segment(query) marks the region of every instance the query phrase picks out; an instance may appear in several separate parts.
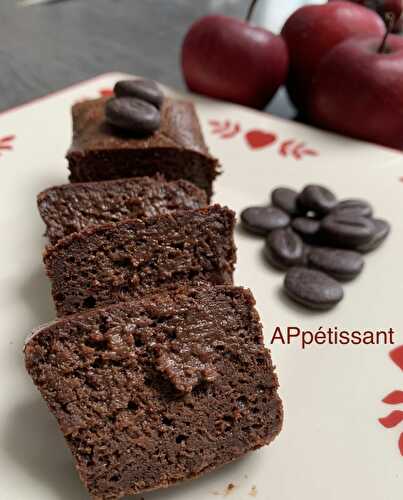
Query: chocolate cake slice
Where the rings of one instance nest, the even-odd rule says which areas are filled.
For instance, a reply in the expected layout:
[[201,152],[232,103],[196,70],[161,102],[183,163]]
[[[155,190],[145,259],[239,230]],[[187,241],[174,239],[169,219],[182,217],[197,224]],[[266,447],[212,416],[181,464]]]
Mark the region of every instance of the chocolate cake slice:
[[47,248],[44,254],[44,261],[48,275],[52,282],[52,294],[59,317],[103,305],[124,301],[151,291],[158,287],[172,286],[181,282],[203,281],[219,284],[231,283],[235,260],[235,248],[233,239],[234,213],[229,209],[215,205],[203,209],[177,211],[144,219],[127,220],[119,223],[90,227],[61,239],[55,246]]
[[37,330],[27,342],[25,348],[26,368],[57,420],[75,460],[78,472],[93,499],[111,500],[149,490],[166,487],[210,471],[272,441],[281,430],[283,413],[281,401],[277,393],[278,383],[269,353],[263,345],[262,330],[251,293],[247,290],[228,286],[201,286],[185,288],[68,317]]
[[161,175],[153,178],[143,177],[101,182],[67,184],[47,189],[39,194],[37,200],[40,214],[47,227],[46,234],[53,245],[61,238],[88,226],[108,223],[130,218],[141,218],[161,214],[180,209],[195,209],[207,206],[207,200],[206,193],[189,182],[182,180],[167,182]]
[[162,104],[160,128],[150,136],[142,137],[133,136],[107,124],[105,120],[105,109],[106,97],[77,103],[72,107],[73,127],[73,141],[67,155],[72,182],[98,181],[128,177],[151,176],[160,172],[168,180],[186,179],[206,191],[209,198],[212,193],[212,183],[218,172],[218,161],[210,155],[204,140],[194,105],[190,102],[166,98]]

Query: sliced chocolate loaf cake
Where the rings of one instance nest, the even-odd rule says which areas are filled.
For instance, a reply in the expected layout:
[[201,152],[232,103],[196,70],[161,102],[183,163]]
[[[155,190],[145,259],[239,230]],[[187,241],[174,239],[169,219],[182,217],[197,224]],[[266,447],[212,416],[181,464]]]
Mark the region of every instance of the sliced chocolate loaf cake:
[[191,102],[174,100],[166,98],[162,104],[160,128],[151,135],[144,137],[136,137],[106,123],[105,112],[106,97],[77,103],[72,107],[73,129],[73,141],[67,155],[72,182],[98,181],[128,177],[151,176],[160,172],[168,180],[187,179],[205,191],[210,198],[212,191],[212,182],[218,174],[218,161],[210,155],[206,146],[194,106]]
[[67,184],[46,189],[38,195],[37,201],[40,214],[47,227],[46,235],[54,245],[62,237],[83,229],[88,226],[109,223],[131,218],[142,218],[165,213],[180,209],[195,209],[207,206],[207,197],[205,192],[187,181],[182,180],[167,182],[161,175],[153,178],[143,177],[100,182]]
[[48,275],[52,282],[52,293],[58,316],[62,316],[104,305],[128,300],[139,295],[150,292],[157,287],[171,286],[183,282],[194,282],[203,281],[219,284],[232,283],[232,276],[235,262],[235,248],[233,239],[234,213],[228,209],[215,205],[204,209],[177,211],[140,220],[128,220],[114,224],[89,227],[78,233],[74,233],[60,240],[55,246],[47,248],[44,254],[44,261]]
[[278,384],[269,352],[264,348],[261,326],[251,293],[243,288],[206,285],[181,289],[68,317],[37,330],[27,342],[25,348],[26,368],[57,420],[75,460],[78,472],[93,499],[111,500],[149,490],[166,487],[210,471],[272,441],[282,428],[282,405],[277,392]]

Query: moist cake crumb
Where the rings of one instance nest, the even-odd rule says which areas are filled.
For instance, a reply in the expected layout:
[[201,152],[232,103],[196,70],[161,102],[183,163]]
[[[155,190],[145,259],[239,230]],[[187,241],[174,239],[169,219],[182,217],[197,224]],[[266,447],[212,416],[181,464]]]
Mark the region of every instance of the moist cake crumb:
[[167,182],[161,175],[153,178],[143,177],[100,182],[80,183],[67,184],[46,189],[38,195],[37,200],[40,214],[46,225],[46,235],[53,245],[63,237],[83,229],[88,226],[117,222],[126,219],[141,218],[157,215],[180,209],[195,209],[207,206],[207,198],[206,193],[189,182],[182,180]]
[[[25,345],[26,368],[55,417],[74,457],[78,472],[93,499],[110,500],[172,485],[182,480],[195,478],[272,441],[280,431],[282,424],[282,404],[277,393],[278,383],[269,353],[263,344],[262,329],[251,293],[245,288],[206,285],[187,286],[156,295],[106,307],[61,319],[36,331]],[[158,356],[162,349],[179,369],[175,379],[159,368]],[[201,373],[200,366],[206,366],[216,374],[213,378],[192,377],[194,373]],[[191,386],[185,390],[189,375],[192,380]]]
[[44,261],[48,275],[52,283],[52,293],[58,316],[63,316],[104,305],[125,301],[160,288],[176,286],[178,283],[203,281],[218,284],[232,283],[232,278],[236,257],[233,237],[234,223],[234,212],[217,204],[203,209],[178,211],[146,218],[142,220],[128,220],[116,223],[90,227],[61,239],[55,246],[48,247],[44,253]]

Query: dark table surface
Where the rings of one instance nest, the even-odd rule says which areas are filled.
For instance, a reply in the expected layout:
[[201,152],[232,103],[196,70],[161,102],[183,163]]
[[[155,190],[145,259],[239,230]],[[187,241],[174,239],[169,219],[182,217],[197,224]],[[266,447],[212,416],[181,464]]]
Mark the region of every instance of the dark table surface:
[[[20,7],[20,0],[0,0],[0,111],[105,72],[118,71],[142,75],[178,88],[184,88],[179,62],[181,42],[185,33],[194,20],[210,12],[218,12],[244,18],[249,2],[245,0],[60,0],[49,4],[24,7]],[[282,89],[268,108],[269,112],[288,117],[293,116],[293,112]]]

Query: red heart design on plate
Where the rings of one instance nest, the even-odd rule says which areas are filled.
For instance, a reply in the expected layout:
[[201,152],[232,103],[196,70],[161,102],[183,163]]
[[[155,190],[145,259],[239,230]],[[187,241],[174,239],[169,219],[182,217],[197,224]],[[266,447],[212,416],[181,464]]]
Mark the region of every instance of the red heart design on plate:
[[277,138],[276,134],[259,130],[250,130],[245,136],[247,142],[249,146],[253,149],[258,149],[270,145],[275,142]]

